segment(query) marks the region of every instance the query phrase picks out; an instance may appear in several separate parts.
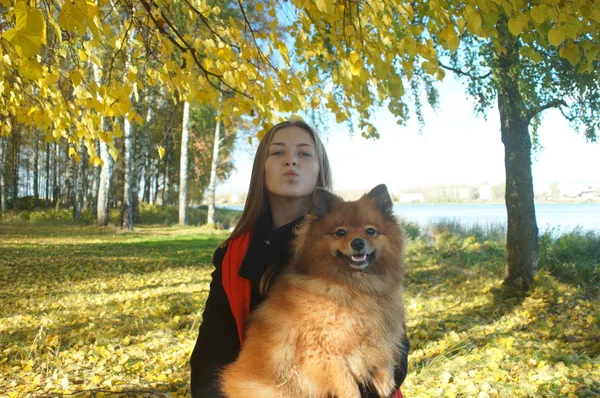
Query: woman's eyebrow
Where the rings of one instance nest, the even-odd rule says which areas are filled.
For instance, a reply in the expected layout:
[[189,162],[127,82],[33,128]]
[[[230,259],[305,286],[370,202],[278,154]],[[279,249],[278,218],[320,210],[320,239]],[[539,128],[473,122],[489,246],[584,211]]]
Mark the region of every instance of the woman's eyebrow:
[[[311,144],[307,143],[300,143],[295,146],[297,147],[308,147],[312,148],[313,147]],[[280,146],[286,146],[286,144],[282,142],[274,142],[269,145],[274,146],[272,145]]]

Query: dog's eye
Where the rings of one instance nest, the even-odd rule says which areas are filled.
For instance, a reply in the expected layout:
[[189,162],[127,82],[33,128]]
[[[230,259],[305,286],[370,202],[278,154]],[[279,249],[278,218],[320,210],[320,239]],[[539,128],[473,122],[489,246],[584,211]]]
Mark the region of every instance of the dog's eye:
[[366,231],[367,235],[371,236],[375,236],[376,235],[376,231],[372,228],[367,228]]
[[342,229],[340,229],[335,232],[335,235],[340,238],[345,236],[346,235],[346,231]]

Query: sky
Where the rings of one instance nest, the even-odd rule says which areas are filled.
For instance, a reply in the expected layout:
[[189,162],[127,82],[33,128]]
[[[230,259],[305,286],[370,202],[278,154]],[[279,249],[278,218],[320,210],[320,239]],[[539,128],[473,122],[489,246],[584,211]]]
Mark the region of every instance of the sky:
[[[398,126],[393,116],[385,109],[377,110],[374,115],[375,124],[381,136],[379,140],[363,139],[358,132],[352,136],[347,125],[332,123],[320,134],[326,148],[332,168],[335,191],[366,190],[384,182],[391,191],[407,190],[429,184],[501,184],[505,181],[504,160],[504,148],[501,139],[498,108],[491,109],[487,114],[487,120],[474,114],[472,100],[468,98],[461,83],[449,75],[439,87],[439,108],[433,111],[428,105],[423,105],[425,125],[421,133],[416,118],[412,117],[406,126]],[[574,131],[558,110],[546,110],[538,133],[542,149],[534,154],[532,168],[535,188],[554,183],[587,182],[600,183],[600,143],[587,143],[582,133]],[[227,181],[220,184],[216,193],[247,192],[252,165],[252,161],[258,142],[251,146],[240,140],[233,155],[236,169]]]

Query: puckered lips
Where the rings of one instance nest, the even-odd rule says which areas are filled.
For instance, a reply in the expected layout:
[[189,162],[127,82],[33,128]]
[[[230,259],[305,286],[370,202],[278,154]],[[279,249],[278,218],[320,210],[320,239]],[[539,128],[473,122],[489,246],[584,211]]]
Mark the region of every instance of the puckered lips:
[[352,270],[361,271],[365,270],[373,260],[375,257],[375,253],[374,249],[371,253],[361,252],[357,252],[347,255],[338,250],[336,255],[343,260]]

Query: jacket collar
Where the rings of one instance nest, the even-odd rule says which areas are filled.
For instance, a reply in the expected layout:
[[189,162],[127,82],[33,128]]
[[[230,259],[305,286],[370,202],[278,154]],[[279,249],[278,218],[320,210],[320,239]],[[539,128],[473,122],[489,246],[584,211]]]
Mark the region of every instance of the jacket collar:
[[276,263],[280,267],[286,264],[289,260],[291,256],[291,252],[290,241],[293,240],[295,227],[304,219],[304,215],[283,226],[273,229],[270,209],[268,209],[260,215],[254,229],[247,252],[240,268],[239,275],[249,280],[254,283],[258,283],[266,270],[271,264]]

